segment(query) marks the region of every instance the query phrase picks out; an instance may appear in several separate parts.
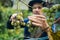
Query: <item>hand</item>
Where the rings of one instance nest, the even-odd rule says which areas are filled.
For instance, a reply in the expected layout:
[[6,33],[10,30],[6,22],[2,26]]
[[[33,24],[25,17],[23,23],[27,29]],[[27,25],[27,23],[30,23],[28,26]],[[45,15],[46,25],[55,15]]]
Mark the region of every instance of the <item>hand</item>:
[[10,18],[10,21],[14,21],[17,14],[13,14]]
[[49,27],[48,22],[47,24],[46,17],[43,15],[34,15],[32,16],[28,16],[29,20],[31,20],[33,25],[37,26],[41,28],[43,30],[48,27]]

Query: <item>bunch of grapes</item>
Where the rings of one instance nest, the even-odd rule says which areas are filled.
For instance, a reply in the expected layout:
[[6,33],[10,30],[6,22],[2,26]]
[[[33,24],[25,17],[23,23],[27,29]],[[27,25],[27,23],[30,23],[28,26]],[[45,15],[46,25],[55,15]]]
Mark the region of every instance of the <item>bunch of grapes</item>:
[[45,7],[42,8],[43,13],[48,13],[49,12],[49,8]]
[[60,4],[57,4],[53,5],[50,9],[51,14],[53,12],[54,12],[58,11],[60,8]]
[[[16,36],[23,37],[24,37],[24,28],[21,28],[25,26],[25,23],[23,19],[23,14],[22,13],[18,13],[15,17],[13,21],[11,22],[11,26],[12,24],[14,28],[14,32]],[[20,35],[21,36],[19,36],[19,35]]]
[[55,17],[55,13],[59,11],[60,9],[60,4],[56,4],[51,7],[52,8],[43,7],[42,10],[46,17],[49,25],[51,26],[53,24]]
[[55,11],[60,9],[60,4],[56,4],[51,7],[52,8],[43,7],[42,10],[44,13],[51,13],[55,12]]
[[[31,20],[29,20],[27,24],[28,30],[31,34],[30,36],[32,37],[36,37],[35,36],[37,32],[36,32],[38,29],[38,27],[33,25]],[[40,29],[39,28],[39,30],[40,30]]]
[[14,19],[11,23],[11,25],[12,25],[17,28],[20,28],[21,25],[25,25],[23,18],[23,14],[22,13],[18,13]]

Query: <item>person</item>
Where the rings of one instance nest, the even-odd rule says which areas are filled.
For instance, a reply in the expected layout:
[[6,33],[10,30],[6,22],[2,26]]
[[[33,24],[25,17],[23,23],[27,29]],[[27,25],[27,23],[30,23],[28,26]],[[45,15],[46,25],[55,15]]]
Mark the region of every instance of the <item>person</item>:
[[[24,40],[49,40],[47,32],[48,33],[50,29],[50,28],[46,20],[46,18],[43,13],[42,10],[42,8],[46,6],[44,1],[40,0],[34,0],[30,1],[28,5],[32,7],[29,7],[29,9],[32,13],[32,15],[30,16],[27,17],[29,18],[24,19],[25,24],[26,23],[30,20],[32,21],[32,25],[37,26],[39,29],[37,29],[37,32],[35,37],[30,37],[31,33],[27,30],[30,28],[26,27],[28,26],[24,27],[24,36],[25,36]],[[11,29],[12,28],[13,30],[13,27],[9,26],[7,26],[7,28]],[[13,16],[12,15],[10,19],[14,18],[14,16],[17,16],[15,15]],[[42,31],[43,31],[45,32],[41,33],[40,32],[40,27]],[[11,24],[8,20],[7,25]],[[39,38],[40,39],[35,39],[35,38]],[[9,28],[9,27],[10,27],[11,28]],[[29,38],[28,39],[28,37],[29,37]],[[32,38],[34,39],[31,39]]]

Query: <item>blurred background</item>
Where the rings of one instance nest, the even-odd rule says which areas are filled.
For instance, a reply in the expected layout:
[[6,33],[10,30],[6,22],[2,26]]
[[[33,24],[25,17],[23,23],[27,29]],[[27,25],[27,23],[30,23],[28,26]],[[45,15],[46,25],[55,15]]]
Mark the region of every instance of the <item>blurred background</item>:
[[[14,35],[12,31],[14,30],[9,31],[12,33],[8,33],[8,29],[6,28],[7,24],[6,26],[8,19],[9,21],[9,16],[17,12],[22,12],[23,14],[24,19],[25,18],[29,15],[31,15],[27,13],[32,13],[28,11],[28,5],[29,1],[32,1],[30,0],[0,0],[0,40],[15,40],[13,39],[18,40],[16,38],[18,37],[19,38],[17,35],[15,38],[15,33]],[[46,2],[47,2],[47,7],[50,6],[52,6],[54,4],[60,4],[60,0],[42,0]],[[52,18],[51,20],[53,20]],[[22,38],[21,40],[23,40]],[[48,3],[49,3],[49,4],[48,5]],[[48,15],[48,14],[47,13],[47,15]],[[49,15],[50,17],[50,14]],[[52,16],[53,18],[53,15]],[[23,33],[23,32],[22,31],[22,33]]]

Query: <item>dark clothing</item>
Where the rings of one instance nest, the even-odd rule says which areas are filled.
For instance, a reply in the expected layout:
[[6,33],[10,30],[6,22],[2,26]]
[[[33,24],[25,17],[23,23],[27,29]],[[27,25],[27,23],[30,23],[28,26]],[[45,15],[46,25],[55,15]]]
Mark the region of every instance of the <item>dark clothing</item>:
[[11,25],[11,21],[8,20],[7,24],[7,28],[10,29],[14,29],[13,25]]

